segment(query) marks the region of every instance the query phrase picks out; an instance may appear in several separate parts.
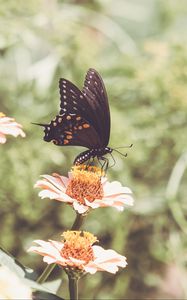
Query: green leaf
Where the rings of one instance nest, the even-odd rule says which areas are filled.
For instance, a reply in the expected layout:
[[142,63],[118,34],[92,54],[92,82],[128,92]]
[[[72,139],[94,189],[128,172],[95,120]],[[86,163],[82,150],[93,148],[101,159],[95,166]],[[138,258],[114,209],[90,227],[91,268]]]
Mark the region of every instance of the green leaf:
[[30,280],[36,279],[37,276],[36,275],[33,271],[33,270],[24,266],[14,257],[1,247],[0,248],[0,264],[5,266],[14,273],[20,278],[25,278],[32,279]]

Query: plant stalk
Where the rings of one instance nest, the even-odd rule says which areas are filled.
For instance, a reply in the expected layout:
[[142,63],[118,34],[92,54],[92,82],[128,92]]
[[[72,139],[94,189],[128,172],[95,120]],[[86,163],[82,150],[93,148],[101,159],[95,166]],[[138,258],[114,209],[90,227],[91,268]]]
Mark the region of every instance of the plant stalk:
[[68,274],[69,282],[69,288],[70,300],[78,300],[78,279],[76,278],[74,278],[69,275]]
[[77,213],[76,218],[71,228],[71,230],[79,230],[81,227],[85,219],[86,215]]
[[45,282],[49,276],[51,272],[52,272],[56,265],[57,264],[49,264],[44,270],[42,274],[41,274],[37,280],[37,283],[41,284]]

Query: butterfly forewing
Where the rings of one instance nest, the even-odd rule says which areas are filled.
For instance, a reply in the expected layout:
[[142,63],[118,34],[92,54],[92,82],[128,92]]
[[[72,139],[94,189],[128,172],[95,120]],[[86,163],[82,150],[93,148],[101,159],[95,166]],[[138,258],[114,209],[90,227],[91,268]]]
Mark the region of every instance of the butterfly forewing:
[[91,122],[92,109],[87,101],[87,100],[83,93],[71,82],[63,78],[59,80],[60,100],[60,105],[61,109],[60,114],[66,113],[70,113],[79,114],[83,117]]
[[102,79],[96,70],[92,69],[89,69],[86,75],[83,89],[83,93],[87,100],[89,104],[92,108],[92,112],[93,116],[92,117],[95,129],[101,137],[102,142],[102,146],[107,146],[109,141],[110,131],[110,112],[109,108],[108,99],[105,87]]

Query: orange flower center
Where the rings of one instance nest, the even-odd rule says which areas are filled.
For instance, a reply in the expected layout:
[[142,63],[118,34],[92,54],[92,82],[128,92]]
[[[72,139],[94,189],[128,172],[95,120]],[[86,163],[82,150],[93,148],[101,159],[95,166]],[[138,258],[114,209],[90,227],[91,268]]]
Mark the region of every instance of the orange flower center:
[[103,176],[103,171],[99,168],[94,166],[90,166],[82,165],[81,166],[77,166],[73,167],[72,172],[72,178],[69,183],[66,190],[66,194],[72,198],[73,198],[79,201],[80,203],[85,204],[85,199],[89,201],[89,202],[93,202],[96,199],[102,199],[103,195],[104,195],[103,188],[101,181],[101,177]]
[[71,257],[79,260],[83,260],[84,264],[90,262],[88,261],[93,261],[94,257],[92,246],[93,243],[97,241],[97,239],[95,236],[88,232],[74,231],[67,231],[62,234],[64,241],[64,246],[61,253],[62,256],[67,259]]
[[1,112],[0,113],[0,117],[5,117],[5,114]]

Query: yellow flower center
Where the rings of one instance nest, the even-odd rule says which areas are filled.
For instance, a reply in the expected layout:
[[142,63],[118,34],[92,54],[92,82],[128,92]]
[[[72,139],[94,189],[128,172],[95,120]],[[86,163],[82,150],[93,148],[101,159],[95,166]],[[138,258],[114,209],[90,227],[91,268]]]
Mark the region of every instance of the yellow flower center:
[[5,114],[1,112],[0,113],[0,117],[5,117]]
[[104,174],[102,170],[100,168],[93,166],[79,165],[81,166],[77,166],[73,167],[72,172],[72,178],[69,183],[66,190],[66,194],[72,198],[73,198],[79,201],[80,203],[85,204],[85,199],[89,201],[89,202],[93,202],[96,199],[102,199],[104,194],[103,189],[102,183],[101,182],[101,178]]
[[64,241],[64,246],[61,253],[62,256],[67,259],[71,257],[79,260],[83,260],[86,263],[90,262],[88,261],[93,261],[94,257],[92,246],[92,244],[96,242],[98,240],[95,236],[88,232],[74,231],[67,231],[62,234]]

